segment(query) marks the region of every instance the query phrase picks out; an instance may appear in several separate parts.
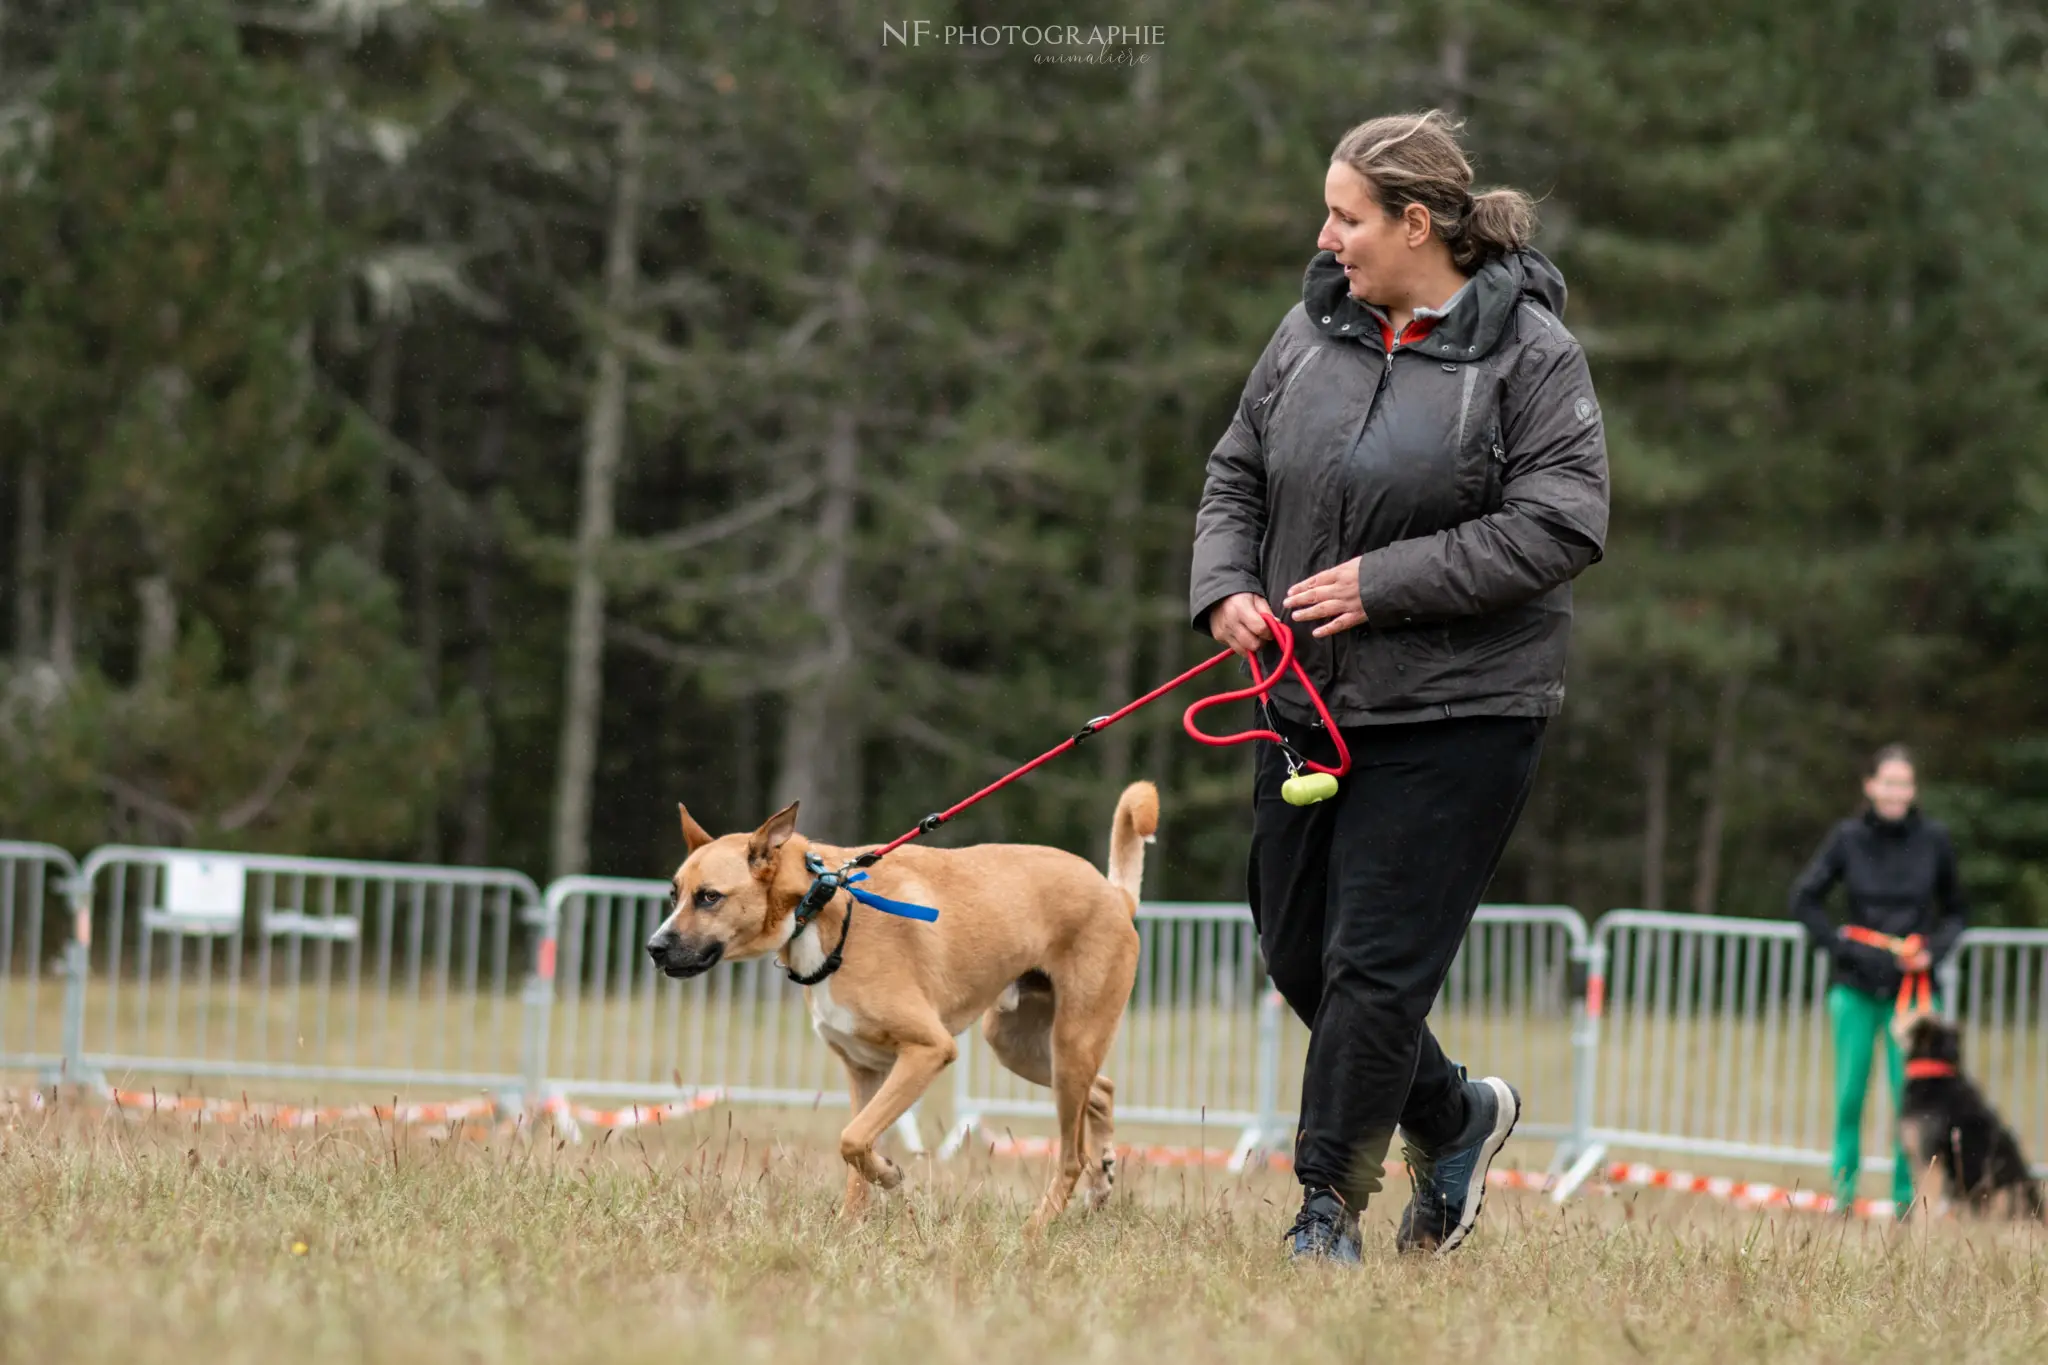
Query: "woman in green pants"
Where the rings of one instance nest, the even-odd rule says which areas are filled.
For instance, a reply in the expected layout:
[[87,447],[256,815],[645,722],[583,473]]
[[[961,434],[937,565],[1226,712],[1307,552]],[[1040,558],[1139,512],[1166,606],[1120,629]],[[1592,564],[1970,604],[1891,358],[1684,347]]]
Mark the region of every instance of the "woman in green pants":
[[[1835,1196],[1844,1209],[1853,1200],[1861,1159],[1860,1130],[1876,1040],[1884,1038],[1891,1092],[1896,1106],[1904,1084],[1902,1058],[1888,1027],[1906,973],[1932,972],[1946,958],[1966,926],[1966,912],[1953,845],[1945,826],[1924,817],[1917,808],[1914,766],[1906,748],[1894,744],[1879,751],[1865,774],[1866,809],[1835,826],[1792,889],[1791,907],[1815,946],[1831,954],[1832,980],[1827,999],[1835,1044],[1836,1102],[1832,1173]],[[1902,953],[1853,937],[1831,921],[1825,900],[1838,881],[1846,887],[1848,925],[1899,941],[1917,935],[1921,946]],[[1893,1199],[1902,1217],[1912,1200],[1912,1171],[1903,1149],[1894,1141]]]

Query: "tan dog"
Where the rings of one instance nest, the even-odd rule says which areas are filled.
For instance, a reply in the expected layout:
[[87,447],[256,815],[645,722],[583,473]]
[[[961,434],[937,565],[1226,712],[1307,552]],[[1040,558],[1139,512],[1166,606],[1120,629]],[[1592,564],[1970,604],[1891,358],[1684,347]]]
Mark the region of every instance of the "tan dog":
[[1133,919],[1140,890],[1144,847],[1156,830],[1159,800],[1152,784],[1139,781],[1123,791],[1113,819],[1108,878],[1079,856],[1044,846],[991,844],[950,849],[906,845],[876,865],[861,890],[938,910],[936,922],[909,921],[853,902],[842,889],[802,931],[795,930],[794,909],[813,882],[804,854],[815,851],[833,871],[864,850],[812,844],[796,832],[795,802],[751,833],[712,837],[681,811],[688,856],[673,878],[673,912],[646,945],[656,964],[670,977],[694,977],[719,963],[773,955],[799,975],[814,975],[847,930],[842,967],[806,993],[814,1027],[847,1067],[855,1114],[839,1141],[849,1172],[842,1213],[861,1211],[872,1183],[893,1190],[902,1175],[873,1145],[957,1056],[956,1036],[980,1016],[983,1036],[1008,1070],[1055,1091],[1061,1160],[1030,1223],[1035,1230],[1063,1210],[1085,1169],[1084,1203],[1091,1208],[1108,1195],[1112,1182],[1113,1086],[1099,1071],[1133,986],[1140,946]]

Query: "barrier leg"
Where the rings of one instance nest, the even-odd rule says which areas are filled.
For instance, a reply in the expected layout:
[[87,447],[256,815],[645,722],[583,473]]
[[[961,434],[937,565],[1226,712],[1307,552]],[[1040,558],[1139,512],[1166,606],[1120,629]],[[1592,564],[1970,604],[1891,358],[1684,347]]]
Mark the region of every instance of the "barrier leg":
[[525,1105],[535,1112],[545,1099],[557,951],[557,927],[554,907],[550,905],[543,936],[537,945],[534,968],[522,992],[523,1017],[521,1070]]
[[72,914],[72,931],[64,953],[65,982],[62,1009],[60,1072],[53,1081],[89,1087],[99,1085],[100,1078],[85,1063],[84,1030],[91,936],[91,888],[89,882],[80,876],[66,880],[63,890],[70,903]]
[[1285,1005],[1282,995],[1275,989],[1267,992],[1261,1002],[1258,1025],[1259,1029],[1257,1064],[1255,1078],[1256,1145],[1268,1150],[1285,1139],[1279,1115],[1282,1017]]
[[1578,951],[1586,972],[1585,993],[1574,1009],[1572,1040],[1573,1111],[1570,1136],[1561,1147],[1555,1165],[1577,1161],[1595,1145],[1591,1141],[1597,1092],[1600,1032],[1604,1009],[1607,946],[1596,938]]
[[1585,1148],[1559,1181],[1551,1193],[1552,1203],[1563,1205],[1598,1168],[1608,1152],[1605,1144],[1595,1143]]
[[938,1160],[949,1160],[959,1152],[979,1126],[979,1115],[970,1112],[961,1114],[940,1145],[937,1154]]

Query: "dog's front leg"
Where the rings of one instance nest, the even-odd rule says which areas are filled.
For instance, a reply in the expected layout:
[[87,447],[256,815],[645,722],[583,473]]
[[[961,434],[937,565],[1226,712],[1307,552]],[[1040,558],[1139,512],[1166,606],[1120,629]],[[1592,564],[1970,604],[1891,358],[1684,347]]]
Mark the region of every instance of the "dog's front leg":
[[940,1029],[937,1040],[900,1043],[894,1064],[879,1088],[842,1132],[840,1146],[842,1157],[857,1175],[887,1190],[897,1188],[903,1175],[897,1166],[874,1151],[875,1143],[920,1097],[932,1081],[957,1056],[957,1043]]
[[[842,1053],[841,1058],[847,1069],[851,1094],[853,1115],[857,1117],[875,1098],[887,1077],[888,1072],[858,1066]],[[843,1219],[853,1219],[863,1214],[869,1203],[870,1183],[857,1166],[849,1166],[841,1214]]]

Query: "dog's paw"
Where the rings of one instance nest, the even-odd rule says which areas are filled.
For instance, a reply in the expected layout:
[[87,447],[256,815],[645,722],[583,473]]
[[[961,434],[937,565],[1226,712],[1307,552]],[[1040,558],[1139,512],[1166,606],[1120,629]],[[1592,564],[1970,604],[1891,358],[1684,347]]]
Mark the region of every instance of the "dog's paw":
[[904,1177],[902,1169],[886,1157],[876,1156],[873,1183],[885,1191],[893,1191],[901,1185]]

